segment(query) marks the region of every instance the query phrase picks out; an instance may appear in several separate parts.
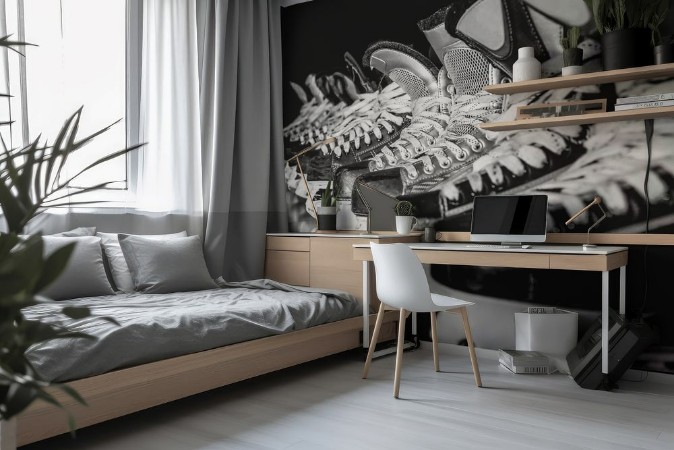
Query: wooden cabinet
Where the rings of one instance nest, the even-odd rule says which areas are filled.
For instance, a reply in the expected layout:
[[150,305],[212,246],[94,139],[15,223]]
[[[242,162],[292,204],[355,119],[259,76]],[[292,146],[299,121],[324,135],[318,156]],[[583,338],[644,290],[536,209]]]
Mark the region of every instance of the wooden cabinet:
[[408,236],[388,235],[359,235],[335,233],[331,234],[299,234],[286,233],[267,235],[266,252],[265,277],[285,283],[313,287],[343,290],[362,300],[362,262],[353,260],[353,244],[366,244],[372,241],[392,243],[397,242],[418,242],[421,236],[417,234]]

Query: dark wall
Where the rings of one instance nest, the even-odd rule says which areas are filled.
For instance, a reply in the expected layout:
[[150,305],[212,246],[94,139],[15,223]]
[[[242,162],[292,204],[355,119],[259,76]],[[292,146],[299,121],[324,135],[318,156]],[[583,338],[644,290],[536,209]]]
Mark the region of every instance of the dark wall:
[[[284,96],[284,122],[287,123],[293,120],[299,110],[300,102],[292,91],[287,89],[289,80],[302,85],[307,75],[313,71],[331,73],[337,71],[347,72],[344,62],[344,52],[349,51],[360,63],[367,46],[378,40],[392,40],[410,45],[424,54],[428,54],[429,44],[416,26],[416,22],[427,17],[440,8],[447,5],[447,0],[426,0],[413,2],[408,0],[315,0],[282,9],[282,33]],[[378,74],[366,68],[366,73],[378,81]]]

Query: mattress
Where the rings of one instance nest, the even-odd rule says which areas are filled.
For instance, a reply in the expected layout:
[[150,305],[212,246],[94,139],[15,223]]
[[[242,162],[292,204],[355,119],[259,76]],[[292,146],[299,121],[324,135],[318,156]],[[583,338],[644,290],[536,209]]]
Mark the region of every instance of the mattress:
[[[61,338],[34,345],[27,351],[27,357],[42,378],[49,381],[66,381],[88,377],[119,369],[269,336],[278,335],[360,315],[362,310],[359,302],[352,295],[339,291],[296,287],[268,280],[255,280],[245,282],[231,283],[219,282],[220,288],[200,291],[165,294],[147,294],[135,293],[83,298],[34,305],[23,310],[25,318],[67,327],[72,331],[87,333],[95,338]],[[71,319],[59,313],[63,306],[86,306],[91,308],[92,316],[82,319]],[[117,324],[105,318],[113,318]]]

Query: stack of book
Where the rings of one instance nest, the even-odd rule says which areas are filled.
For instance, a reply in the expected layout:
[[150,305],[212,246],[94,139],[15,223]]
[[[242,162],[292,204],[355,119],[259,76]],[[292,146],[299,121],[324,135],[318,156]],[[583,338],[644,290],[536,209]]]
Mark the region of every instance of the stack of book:
[[653,108],[670,106],[674,106],[674,93],[665,93],[663,94],[659,94],[639,96],[620,98],[617,99],[615,107],[615,111],[620,111],[647,108]]
[[499,363],[512,372],[518,374],[550,374],[550,362],[547,356],[541,353],[534,351],[510,350],[499,349]]

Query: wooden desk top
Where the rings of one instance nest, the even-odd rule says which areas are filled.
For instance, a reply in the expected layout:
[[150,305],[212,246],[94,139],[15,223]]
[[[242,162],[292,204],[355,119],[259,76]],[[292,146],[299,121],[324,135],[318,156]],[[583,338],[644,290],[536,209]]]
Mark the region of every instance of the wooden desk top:
[[[513,268],[547,269],[593,271],[607,271],[627,265],[627,247],[607,247],[601,246],[583,251],[582,246],[562,246],[534,245],[530,248],[502,248],[470,247],[465,243],[414,243],[409,245],[423,264],[437,264]],[[355,244],[353,251],[353,260],[372,261],[372,256],[368,244]]]

